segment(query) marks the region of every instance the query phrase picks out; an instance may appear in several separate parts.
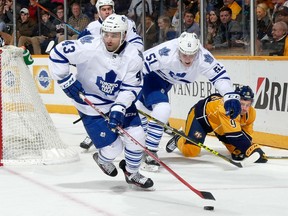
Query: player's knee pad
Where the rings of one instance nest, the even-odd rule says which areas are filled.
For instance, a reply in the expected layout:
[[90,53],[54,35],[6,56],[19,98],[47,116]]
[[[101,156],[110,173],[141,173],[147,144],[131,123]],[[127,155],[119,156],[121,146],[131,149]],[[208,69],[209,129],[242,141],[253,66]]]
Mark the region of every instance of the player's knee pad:
[[165,102],[163,102],[153,105],[153,111],[151,112],[151,116],[152,116],[157,119],[161,121],[162,122],[167,123],[169,119],[171,112],[171,107],[169,103]]
[[[144,146],[145,146],[145,133],[142,127],[140,126],[136,127],[131,127],[126,130],[129,135],[135,138],[138,142]],[[135,142],[131,141],[131,139],[124,135],[123,140],[124,143],[127,149],[132,151],[136,151],[143,150],[143,149],[139,144],[138,146]]]
[[123,145],[121,140],[119,136],[112,144],[104,147],[98,150],[102,153],[100,154],[105,157],[110,159],[114,159],[121,153],[123,149]]
[[254,153],[254,152],[258,152],[260,154],[260,158],[256,161],[254,162],[257,163],[266,163],[267,161],[266,155],[265,154],[262,150],[259,145],[255,144],[252,145],[247,149],[245,153],[246,157],[248,157]]
[[179,140],[177,146],[178,148],[185,157],[195,157],[199,155],[201,150],[202,149],[198,146],[191,144],[186,144],[181,141],[183,140]]

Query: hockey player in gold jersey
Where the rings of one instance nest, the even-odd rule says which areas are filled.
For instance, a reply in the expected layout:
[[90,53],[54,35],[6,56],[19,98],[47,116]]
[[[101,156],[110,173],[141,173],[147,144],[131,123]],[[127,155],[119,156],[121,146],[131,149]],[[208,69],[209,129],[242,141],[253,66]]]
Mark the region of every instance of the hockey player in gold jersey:
[[[236,118],[232,120],[229,116],[227,116],[224,108],[223,97],[219,94],[213,94],[202,100],[192,107],[188,114],[185,127],[185,134],[193,139],[197,143],[204,143],[207,133],[214,132],[217,137],[226,147],[231,154],[233,160],[242,160],[256,152],[260,154],[255,163],[265,163],[267,160],[264,153],[257,144],[252,144],[253,128],[253,124],[256,118],[256,111],[252,106],[254,95],[252,89],[248,86],[236,87],[236,92],[240,93],[241,99],[240,98],[241,108],[241,114]],[[166,151],[169,153],[178,148],[185,157],[195,157],[199,155],[201,148],[198,146],[193,144],[184,138],[182,138],[178,135],[176,135],[169,140],[166,146]]]

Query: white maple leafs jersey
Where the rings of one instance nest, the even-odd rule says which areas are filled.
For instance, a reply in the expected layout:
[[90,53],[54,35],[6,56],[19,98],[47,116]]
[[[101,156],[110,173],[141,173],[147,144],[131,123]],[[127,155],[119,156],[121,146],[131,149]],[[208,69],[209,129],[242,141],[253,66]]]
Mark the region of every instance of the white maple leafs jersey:
[[158,45],[148,50],[143,53],[144,57],[145,65],[143,70],[144,74],[146,74],[153,71],[157,74],[163,79],[167,81],[172,84],[180,83],[178,84],[193,83],[200,74],[205,76],[215,87],[220,93],[222,95],[229,92],[234,92],[230,78],[226,71],[225,67],[213,57],[213,55],[201,45],[197,54],[196,54],[190,67],[186,67],[181,63],[179,55],[178,43],[178,39],[174,39]]
[[[138,35],[136,30],[136,26],[134,21],[128,18],[127,17],[128,24],[128,28],[126,36],[126,41],[133,44],[134,45],[141,51],[145,50],[144,49],[143,42],[141,36]],[[102,22],[103,22],[99,17],[99,19],[90,23],[89,24],[86,28],[92,35],[101,36],[101,32]]]
[[[49,68],[52,78],[56,80],[61,80],[66,77],[71,73],[69,64],[76,65],[77,69],[76,79],[81,83],[87,98],[104,113],[109,112],[110,108],[113,103],[120,103],[128,108],[136,99],[143,85],[142,73],[143,65],[143,55],[136,47],[126,42],[126,47],[118,54],[108,52],[103,41],[100,37],[94,37],[93,35],[89,35],[76,40],[67,40],[60,43],[51,51],[49,59]],[[87,115],[100,115],[93,109],[84,103],[82,104],[78,103],[73,100],[74,105],[78,110]]]

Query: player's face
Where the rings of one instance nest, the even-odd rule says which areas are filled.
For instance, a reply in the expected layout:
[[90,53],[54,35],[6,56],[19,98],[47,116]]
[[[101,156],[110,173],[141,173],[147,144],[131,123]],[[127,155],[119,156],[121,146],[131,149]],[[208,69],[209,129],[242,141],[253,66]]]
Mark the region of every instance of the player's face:
[[104,21],[107,17],[113,13],[113,9],[111,5],[107,5],[100,7],[100,10],[99,15],[102,19]]
[[195,55],[188,55],[184,54],[179,51],[179,55],[181,63],[186,67],[190,67],[192,65],[193,61]]
[[121,33],[119,32],[105,32],[101,33],[103,34],[103,40],[105,44],[106,48],[109,52],[113,52],[117,50],[115,49],[118,49],[120,45],[121,41]]
[[250,101],[240,100],[241,106],[241,115],[245,115],[249,110],[252,104],[252,101]]

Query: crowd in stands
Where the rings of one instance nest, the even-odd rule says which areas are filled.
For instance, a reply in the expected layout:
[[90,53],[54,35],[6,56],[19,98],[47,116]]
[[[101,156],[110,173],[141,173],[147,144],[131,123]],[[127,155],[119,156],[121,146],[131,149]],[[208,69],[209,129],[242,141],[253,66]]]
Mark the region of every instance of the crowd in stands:
[[[287,37],[288,13],[288,0],[206,0],[206,5],[204,10],[206,19],[203,45],[212,52],[232,50],[235,49],[238,55],[240,50],[245,55],[249,55],[250,45],[250,4],[255,2],[256,26],[256,55],[274,55],[283,56],[288,55],[288,41]],[[68,36],[64,35],[65,23],[58,21],[64,19],[64,11],[63,0],[19,0],[16,4],[17,23],[16,26],[17,30],[16,41],[16,46],[25,46],[30,50],[32,54],[44,54],[47,44],[52,40],[58,43],[66,38],[74,40],[78,38],[78,34],[86,28],[89,23],[99,18],[96,7],[95,7],[97,0],[68,0],[67,17],[67,23],[73,28],[67,28]],[[146,0],[145,29],[143,32],[142,5],[142,0],[115,0],[115,13],[126,15],[135,22],[136,28],[139,35],[145,34],[145,50],[165,41],[178,37],[184,31],[193,32],[200,36],[200,0],[183,0],[183,5],[180,7],[179,0]],[[4,39],[6,44],[14,45],[13,24],[13,0],[0,0],[0,36]],[[38,3],[52,13],[43,10],[37,6]],[[58,18],[51,16],[51,13],[55,14]],[[179,7],[182,9],[180,14]]]

